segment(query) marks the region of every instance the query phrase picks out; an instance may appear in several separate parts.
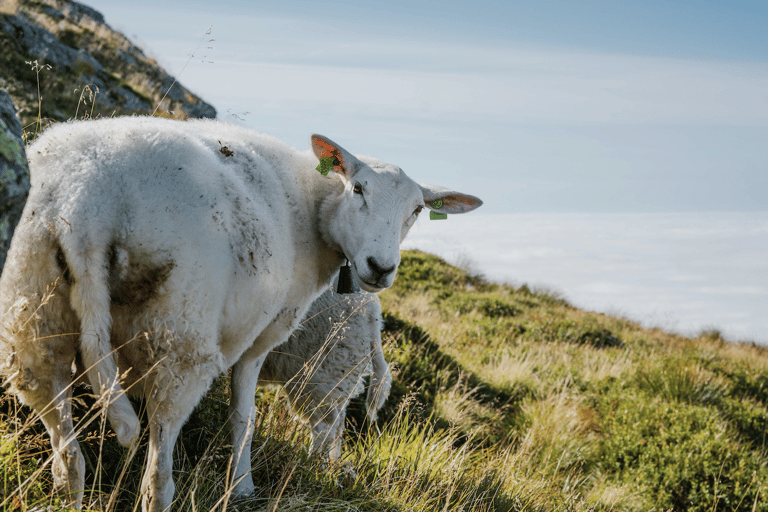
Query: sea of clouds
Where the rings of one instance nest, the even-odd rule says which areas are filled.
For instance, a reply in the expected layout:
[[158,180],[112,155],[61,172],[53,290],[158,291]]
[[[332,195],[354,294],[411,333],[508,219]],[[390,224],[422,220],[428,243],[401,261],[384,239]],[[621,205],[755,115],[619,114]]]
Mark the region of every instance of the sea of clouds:
[[441,256],[450,262],[468,264],[492,281],[538,286],[557,291],[576,307],[624,316],[648,326],[660,327],[687,335],[695,335],[706,329],[717,329],[730,341],[752,341],[768,346],[768,212],[729,213],[567,214],[556,213],[484,215],[479,211],[441,221],[420,220],[405,240],[403,248],[415,248]]

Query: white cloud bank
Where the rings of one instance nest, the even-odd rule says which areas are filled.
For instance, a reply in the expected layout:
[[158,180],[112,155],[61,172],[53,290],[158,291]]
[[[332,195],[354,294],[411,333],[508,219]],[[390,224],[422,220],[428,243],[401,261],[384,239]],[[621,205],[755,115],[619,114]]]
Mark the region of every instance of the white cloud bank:
[[660,326],[691,335],[707,328],[719,328],[728,339],[768,343],[768,273],[764,270],[768,250],[768,213],[636,214],[518,214],[484,215],[478,212],[461,216],[452,216],[446,221],[419,221],[404,243],[404,247],[415,248],[443,256],[450,262],[467,256],[492,280],[543,285],[561,291],[574,305],[591,310],[623,314],[648,326]]

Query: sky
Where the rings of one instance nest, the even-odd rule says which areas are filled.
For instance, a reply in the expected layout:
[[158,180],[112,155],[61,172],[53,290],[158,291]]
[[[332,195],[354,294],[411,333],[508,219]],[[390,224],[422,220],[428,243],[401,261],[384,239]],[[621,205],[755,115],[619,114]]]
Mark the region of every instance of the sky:
[[400,166],[416,181],[441,185],[480,197],[486,203],[475,213],[434,224],[421,220],[405,243],[445,256],[473,259],[489,278],[550,285],[586,309],[614,310],[688,332],[715,324],[738,339],[768,340],[766,262],[768,258],[768,185],[768,1],[536,1],[306,1],[186,0],[182,2],[87,0],[112,26],[139,44],[180,82],[217,108],[220,118],[273,134],[300,149],[308,149],[311,132],[326,135],[353,153],[372,155]]
[[325,134],[354,153],[372,155],[396,164],[418,180],[456,188],[485,199],[485,212],[613,212],[768,211],[768,187],[763,186],[768,150],[768,2],[648,1],[641,2],[589,1],[441,1],[335,2],[299,1],[263,2],[238,0],[169,2],[94,0],[88,3],[104,14],[108,23],[140,43],[186,86],[218,108],[220,118],[238,119],[248,126],[274,134],[297,147],[306,149],[310,132]]

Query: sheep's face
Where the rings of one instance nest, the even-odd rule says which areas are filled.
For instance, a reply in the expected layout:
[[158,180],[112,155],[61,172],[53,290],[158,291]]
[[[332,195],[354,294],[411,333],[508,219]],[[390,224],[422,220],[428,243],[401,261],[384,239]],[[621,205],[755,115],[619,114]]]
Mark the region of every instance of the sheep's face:
[[358,283],[364,291],[377,292],[391,286],[400,262],[399,246],[425,205],[420,188],[397,167],[389,164],[377,163],[369,165],[361,164],[347,183],[331,230],[334,238],[349,260]]
[[407,176],[399,167],[366,157],[356,158],[331,141],[321,136],[313,135],[312,142],[316,156],[321,160],[321,167],[338,173],[346,184],[334,214],[327,227],[330,238],[337,245],[350,262],[357,282],[363,290],[376,293],[392,285],[400,260],[400,245],[421,212],[426,208],[443,213],[464,213],[480,206],[482,202],[477,198],[440,188],[419,185]]

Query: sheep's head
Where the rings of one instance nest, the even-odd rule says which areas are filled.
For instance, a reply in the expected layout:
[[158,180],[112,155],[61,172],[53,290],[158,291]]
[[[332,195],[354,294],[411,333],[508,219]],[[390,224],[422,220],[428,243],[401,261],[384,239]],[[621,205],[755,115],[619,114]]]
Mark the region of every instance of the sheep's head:
[[320,161],[317,169],[323,173],[333,171],[340,176],[345,186],[341,197],[334,201],[335,211],[331,218],[326,219],[327,236],[350,261],[356,281],[363,290],[370,292],[378,292],[392,285],[400,260],[399,246],[423,209],[427,208],[440,213],[466,213],[480,206],[482,202],[476,197],[438,187],[417,184],[398,167],[369,157],[355,157],[341,147],[323,136],[313,135],[311,140],[314,152]]

